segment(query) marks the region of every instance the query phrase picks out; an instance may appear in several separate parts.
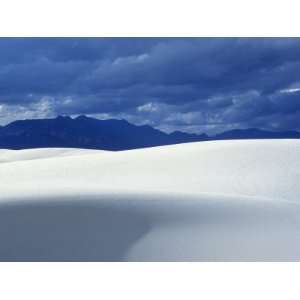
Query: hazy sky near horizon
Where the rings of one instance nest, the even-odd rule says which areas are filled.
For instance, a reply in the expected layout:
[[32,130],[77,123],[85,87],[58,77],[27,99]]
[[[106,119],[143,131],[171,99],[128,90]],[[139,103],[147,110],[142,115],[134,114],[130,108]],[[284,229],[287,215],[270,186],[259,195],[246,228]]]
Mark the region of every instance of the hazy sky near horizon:
[[17,119],[54,117],[58,115],[75,115],[84,114],[100,118],[123,118],[135,124],[147,124],[168,131],[176,130],[213,133],[235,128],[255,127],[274,130],[300,130],[300,38],[0,38],[0,125]]

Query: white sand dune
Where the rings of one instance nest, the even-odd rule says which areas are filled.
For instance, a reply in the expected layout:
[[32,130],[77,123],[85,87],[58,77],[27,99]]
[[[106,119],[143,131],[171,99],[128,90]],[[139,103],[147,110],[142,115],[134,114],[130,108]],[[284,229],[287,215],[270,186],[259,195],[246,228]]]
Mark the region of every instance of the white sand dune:
[[71,148],[38,148],[36,149],[16,150],[12,150],[0,149],[0,163],[17,161],[38,159],[54,157],[67,156],[79,155],[91,153],[98,153],[102,151],[96,150],[79,149]]
[[7,163],[0,164],[0,260],[50,260],[145,261],[201,261],[300,260],[300,140],[245,140],[241,141],[221,141],[184,144],[118,152],[80,150],[73,152],[63,149],[48,149],[16,151],[13,155],[7,150],[1,150],[0,158]]

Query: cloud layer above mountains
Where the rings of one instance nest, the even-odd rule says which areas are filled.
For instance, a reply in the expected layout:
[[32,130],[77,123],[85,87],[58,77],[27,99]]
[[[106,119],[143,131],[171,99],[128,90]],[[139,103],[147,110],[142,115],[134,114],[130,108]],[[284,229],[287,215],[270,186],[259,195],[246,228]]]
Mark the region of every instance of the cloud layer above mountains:
[[256,127],[275,130],[300,130],[300,38],[294,38],[60,38],[0,38],[0,123],[5,124],[15,119],[24,118],[52,117],[61,114],[75,115],[85,114],[100,118],[123,118],[137,124],[148,124],[167,131],[176,130],[213,133],[234,128]]

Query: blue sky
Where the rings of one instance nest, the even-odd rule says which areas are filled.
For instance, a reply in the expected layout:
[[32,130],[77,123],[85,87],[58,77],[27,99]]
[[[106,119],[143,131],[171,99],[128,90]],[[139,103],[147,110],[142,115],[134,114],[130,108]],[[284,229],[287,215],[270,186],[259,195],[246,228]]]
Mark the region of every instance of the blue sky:
[[184,131],[213,133],[236,128],[256,127],[272,130],[300,130],[300,38],[54,38],[0,38],[0,124],[5,124],[16,119],[55,117],[60,114],[73,115],[85,114],[99,118],[123,118],[135,124],[147,124],[166,131],[180,130]]

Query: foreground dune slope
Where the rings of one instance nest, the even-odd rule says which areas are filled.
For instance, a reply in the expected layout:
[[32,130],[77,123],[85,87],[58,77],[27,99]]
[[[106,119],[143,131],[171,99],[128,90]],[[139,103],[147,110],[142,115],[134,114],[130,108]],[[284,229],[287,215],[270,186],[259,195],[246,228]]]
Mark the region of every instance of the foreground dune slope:
[[[56,260],[145,261],[156,260],[160,261],[277,260],[300,260],[300,140],[246,140],[241,141],[221,141],[194,143],[117,152],[81,150],[79,154],[63,155],[64,151],[45,149],[37,157],[31,152],[29,161],[23,151],[18,151],[5,162],[0,164],[0,241],[0,260]],[[8,156],[7,150],[1,150],[0,157]]]

